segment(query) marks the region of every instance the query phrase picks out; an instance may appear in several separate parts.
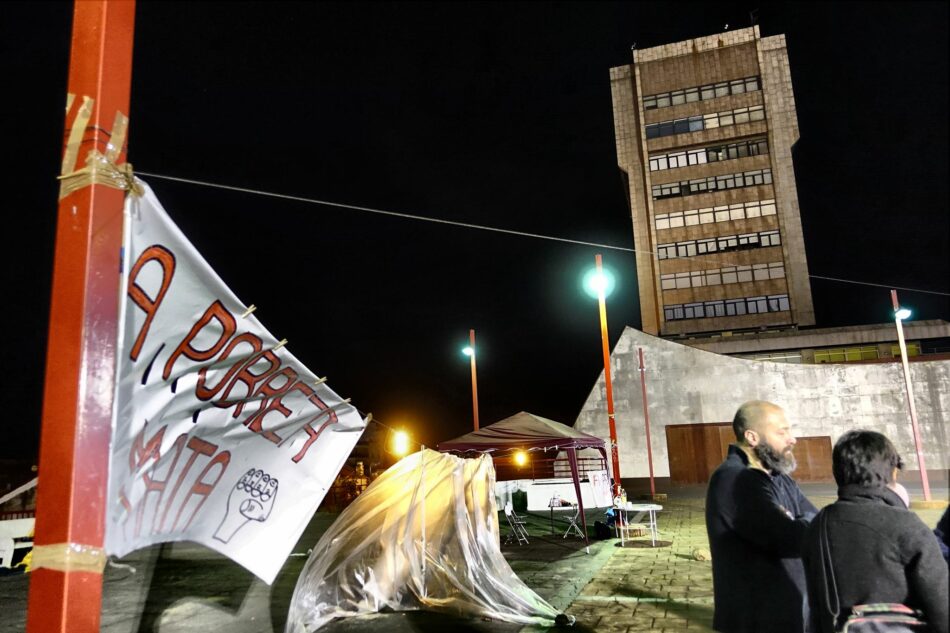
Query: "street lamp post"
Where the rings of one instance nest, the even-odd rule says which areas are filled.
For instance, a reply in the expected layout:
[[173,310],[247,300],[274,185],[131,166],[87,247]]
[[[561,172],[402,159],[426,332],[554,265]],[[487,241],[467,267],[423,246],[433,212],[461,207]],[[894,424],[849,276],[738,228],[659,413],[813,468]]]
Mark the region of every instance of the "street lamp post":
[[605,300],[607,295],[611,290],[609,280],[604,274],[601,255],[596,253],[595,258],[596,271],[589,282],[590,289],[595,291],[598,299],[606,392],[609,431],[611,446],[611,456],[614,485],[614,495],[619,495],[621,488],[618,447],[612,391],[612,383],[610,369],[610,355],[608,339],[606,308]]
[[920,473],[923,492],[925,501],[931,501],[929,481],[926,469],[925,460],[922,449],[910,371],[902,325],[902,321],[910,317],[911,311],[905,308],[901,308],[897,296],[896,290],[891,289],[891,295],[901,357],[902,366],[912,427],[913,435]]
[[470,328],[470,343],[468,347],[464,348],[463,353],[470,357],[473,410],[474,426],[475,431],[479,431],[478,405],[477,388],[477,380],[475,342],[475,330]]

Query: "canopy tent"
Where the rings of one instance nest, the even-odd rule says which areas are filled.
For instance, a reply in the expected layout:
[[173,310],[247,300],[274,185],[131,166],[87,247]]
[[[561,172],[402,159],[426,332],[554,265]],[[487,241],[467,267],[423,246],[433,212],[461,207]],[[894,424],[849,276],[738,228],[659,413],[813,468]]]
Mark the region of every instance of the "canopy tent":
[[508,450],[523,450],[527,451],[548,449],[563,450],[567,453],[583,526],[585,540],[588,540],[586,521],[578,473],[576,449],[593,448],[599,450],[606,464],[606,452],[604,440],[576,430],[561,423],[526,412],[521,412],[514,415],[452,440],[440,443],[437,448],[442,452],[467,453],[489,453]]
[[565,618],[517,577],[500,551],[497,509],[494,494],[494,471],[491,458],[484,455],[477,459],[466,459],[425,449],[406,457],[382,474],[341,514],[315,546],[298,579],[291,604],[286,632],[291,633],[311,633],[333,618],[388,611],[426,610],[549,627]]

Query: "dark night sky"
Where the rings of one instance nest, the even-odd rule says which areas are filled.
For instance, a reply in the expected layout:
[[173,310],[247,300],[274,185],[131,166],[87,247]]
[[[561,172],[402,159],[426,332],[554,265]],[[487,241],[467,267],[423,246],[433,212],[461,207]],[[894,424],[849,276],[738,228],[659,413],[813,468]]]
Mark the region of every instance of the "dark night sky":
[[[950,289],[947,145],[947,3],[753,3],[229,4],[140,2],[137,13],[129,157],[136,170],[632,248],[631,225],[615,155],[608,69],[631,61],[630,50],[746,26],[755,7],[763,35],[786,33],[801,133],[794,157],[811,274],[943,291]],[[459,352],[471,327],[478,331],[480,412],[483,425],[523,409],[572,424],[601,369],[596,303],[579,291],[579,277],[598,249],[265,198],[146,178],[184,232],[243,301],[258,305],[258,317],[295,355],[345,397],[390,425],[404,425],[430,446],[471,429],[468,361]],[[33,457],[38,444],[55,215],[72,7],[63,3],[5,3],[0,10],[0,51],[7,88],[0,106],[5,127],[4,330],[6,334],[2,457]],[[819,326],[882,322],[890,317],[887,289],[812,280]],[[640,326],[633,254],[600,249],[621,280],[608,305],[612,345],[625,325]],[[950,318],[948,297],[901,292],[917,318]]]

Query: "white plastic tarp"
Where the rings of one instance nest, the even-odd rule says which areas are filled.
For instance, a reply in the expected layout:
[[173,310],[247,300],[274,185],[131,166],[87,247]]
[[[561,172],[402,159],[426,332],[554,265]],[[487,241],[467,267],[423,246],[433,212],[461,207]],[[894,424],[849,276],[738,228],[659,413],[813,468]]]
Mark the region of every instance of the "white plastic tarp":
[[310,633],[334,618],[383,611],[433,610],[460,616],[485,617],[513,623],[553,625],[558,612],[518,578],[500,552],[498,516],[494,493],[495,473],[490,456],[469,460],[425,449],[401,460],[372,483],[340,516],[317,543],[299,577],[292,599],[287,627],[288,633]]

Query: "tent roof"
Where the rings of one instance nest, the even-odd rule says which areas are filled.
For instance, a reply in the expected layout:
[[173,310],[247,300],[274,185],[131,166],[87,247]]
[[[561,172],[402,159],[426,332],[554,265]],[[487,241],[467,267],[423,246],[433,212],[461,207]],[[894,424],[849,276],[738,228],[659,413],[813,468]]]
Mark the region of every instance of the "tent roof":
[[548,448],[585,448],[589,447],[604,449],[605,444],[602,439],[576,430],[566,425],[526,412],[521,412],[514,415],[457,438],[439,444],[438,449],[443,452],[459,452],[474,451],[483,452],[519,448],[526,450]]

